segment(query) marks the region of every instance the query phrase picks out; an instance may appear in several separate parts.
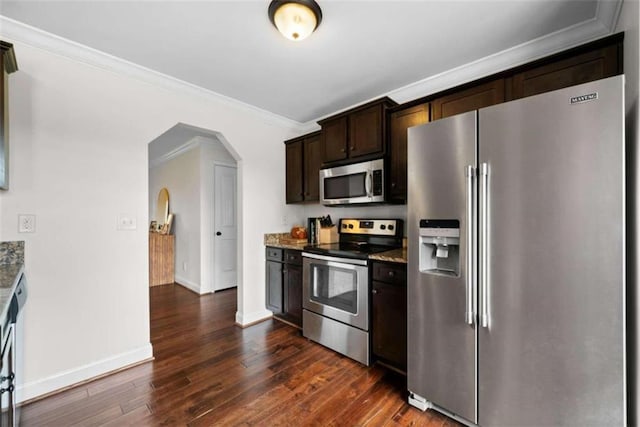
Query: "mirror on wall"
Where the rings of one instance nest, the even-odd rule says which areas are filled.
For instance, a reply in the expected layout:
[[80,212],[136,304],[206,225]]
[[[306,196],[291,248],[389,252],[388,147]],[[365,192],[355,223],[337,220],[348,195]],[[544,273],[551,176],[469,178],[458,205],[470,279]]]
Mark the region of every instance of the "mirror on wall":
[[169,214],[169,193],[167,188],[162,188],[159,192],[157,202],[155,220],[158,227],[162,226],[167,222]]

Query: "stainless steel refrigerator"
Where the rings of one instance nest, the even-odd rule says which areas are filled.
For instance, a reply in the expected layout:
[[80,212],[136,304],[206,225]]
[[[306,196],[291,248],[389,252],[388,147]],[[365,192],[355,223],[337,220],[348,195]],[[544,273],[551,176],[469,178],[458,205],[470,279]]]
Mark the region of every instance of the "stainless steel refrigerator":
[[434,408],[465,423],[486,426],[607,426],[626,425],[625,302],[625,176],[623,75],[453,116],[408,130],[408,374],[409,402],[422,409]]

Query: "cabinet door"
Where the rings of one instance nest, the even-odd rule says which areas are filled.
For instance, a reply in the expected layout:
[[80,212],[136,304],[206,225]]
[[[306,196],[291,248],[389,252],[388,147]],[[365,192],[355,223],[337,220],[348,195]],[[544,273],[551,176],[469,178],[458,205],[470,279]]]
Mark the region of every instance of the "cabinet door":
[[322,123],[322,134],[323,156],[323,162],[329,162],[347,159],[347,117],[344,116]]
[[406,371],[407,357],[407,286],[387,284],[382,282],[372,281],[372,350],[375,355],[392,365],[401,370]]
[[514,75],[511,81],[512,99],[516,99],[588,82],[620,74],[622,71],[618,54],[618,45],[612,45],[535,68]]
[[266,261],[266,304],[267,308],[277,314],[283,312],[283,273],[282,264],[274,261]]
[[407,128],[429,122],[429,104],[423,104],[404,110],[394,112],[389,116],[390,120],[389,124],[390,128],[389,151],[390,162],[389,181],[389,195],[392,201],[406,201],[407,185]]
[[353,113],[349,116],[349,137],[348,150],[349,158],[378,153],[383,153],[384,148],[383,139],[383,110],[380,105],[376,105]]
[[321,141],[319,134],[304,139],[304,201],[319,201],[319,171],[322,163],[321,150]]
[[302,139],[297,141],[286,144],[286,204],[294,203],[303,201],[304,197],[303,186],[303,143]]
[[284,277],[285,293],[285,302],[284,313],[286,314],[286,318],[298,326],[302,326],[302,267],[296,265],[286,264]]
[[504,79],[498,79],[487,83],[483,84],[442,97],[432,101],[432,115],[431,119],[435,120],[474,110],[505,102],[504,85]]

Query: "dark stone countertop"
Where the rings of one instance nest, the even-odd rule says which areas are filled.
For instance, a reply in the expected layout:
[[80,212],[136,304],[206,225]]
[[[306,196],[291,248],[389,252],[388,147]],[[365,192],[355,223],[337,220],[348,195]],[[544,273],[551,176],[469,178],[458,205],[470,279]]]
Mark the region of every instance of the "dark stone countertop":
[[21,276],[24,271],[24,263],[17,263],[15,264],[0,264],[0,319],[4,319],[7,314],[11,299]]

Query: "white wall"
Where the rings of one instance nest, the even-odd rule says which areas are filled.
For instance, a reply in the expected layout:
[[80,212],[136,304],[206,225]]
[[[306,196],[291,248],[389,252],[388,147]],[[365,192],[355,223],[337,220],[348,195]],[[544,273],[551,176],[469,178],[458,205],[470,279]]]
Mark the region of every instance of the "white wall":
[[[14,43],[20,71],[12,75],[10,96],[11,190],[0,196],[0,240],[24,239],[26,243],[26,269],[29,280],[30,294],[25,313],[25,398],[30,398],[150,356],[148,289],[148,172],[147,143],[177,123],[185,123],[220,132],[239,154],[239,204],[243,227],[239,244],[244,262],[241,269],[237,321],[247,323],[268,315],[264,307],[264,259],[263,234],[280,227],[286,211],[284,200],[284,159],[282,141],[302,133],[283,122],[215,98],[165,89],[56,55],[0,34],[3,39]],[[37,232],[29,235],[17,233],[17,213],[37,214]],[[116,231],[116,217],[121,212],[137,217],[138,226],[136,231]]]
[[155,210],[155,204],[159,190],[164,187],[168,188],[170,201],[170,213],[174,213],[175,257],[175,276],[177,282],[198,293],[201,293],[201,267],[200,250],[201,238],[200,163],[200,146],[194,146],[193,148],[169,160],[149,169],[149,178],[150,218]]
[[627,260],[627,297],[629,302],[627,307],[628,331],[628,383],[629,397],[628,401],[629,415],[628,425],[638,425],[640,402],[638,387],[640,383],[638,342],[640,344],[640,331],[637,312],[640,307],[640,293],[637,289],[639,278],[640,253],[638,249],[638,243],[640,236],[638,209],[640,182],[640,175],[639,124],[638,103],[639,97],[640,39],[639,32],[640,10],[638,0],[624,0],[616,31],[625,31],[624,47],[625,95],[626,119],[627,164],[628,171],[627,212],[628,227],[627,232],[628,251]]

